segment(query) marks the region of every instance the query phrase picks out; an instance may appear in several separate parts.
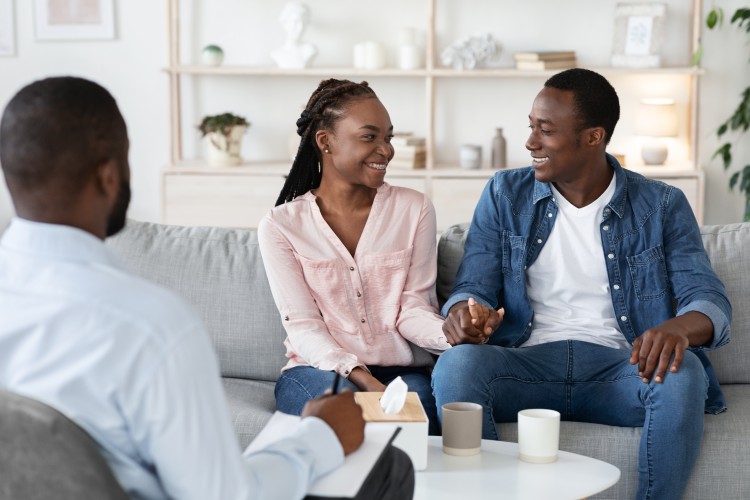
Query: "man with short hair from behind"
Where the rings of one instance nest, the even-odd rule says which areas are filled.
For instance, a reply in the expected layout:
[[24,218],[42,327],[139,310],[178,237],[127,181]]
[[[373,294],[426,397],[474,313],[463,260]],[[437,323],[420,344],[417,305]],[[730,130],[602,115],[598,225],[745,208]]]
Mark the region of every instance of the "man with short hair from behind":
[[[200,317],[175,294],[123,271],[102,241],[124,227],[130,195],[127,127],[114,99],[101,85],[77,77],[56,77],[37,81],[21,89],[8,103],[0,123],[0,161],[17,214],[0,240],[0,388],[31,397],[54,407],[82,427],[96,441],[121,485],[131,497],[147,499],[301,499],[314,480],[341,465],[345,456],[358,448],[364,440],[364,420],[351,392],[319,398],[306,406],[301,424],[291,435],[254,454],[241,454],[230,421],[217,361]],[[389,447],[364,485],[360,498],[411,498],[414,478],[411,462],[402,451]]]

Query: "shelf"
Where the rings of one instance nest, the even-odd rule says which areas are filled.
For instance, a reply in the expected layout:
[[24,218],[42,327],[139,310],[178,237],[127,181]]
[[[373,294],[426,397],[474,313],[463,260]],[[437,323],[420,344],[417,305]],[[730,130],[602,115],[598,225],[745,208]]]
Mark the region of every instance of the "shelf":
[[[282,69],[277,67],[228,65],[224,66],[181,65],[162,69],[166,72],[179,75],[254,76],[265,77],[306,77],[310,76],[321,77],[361,76],[368,77],[414,77],[479,78],[525,78],[541,76],[550,76],[563,70],[561,69],[539,70],[518,70],[512,67],[496,68],[484,68],[469,70],[457,70],[450,68],[440,68],[405,70],[394,68],[385,68],[377,70],[366,70],[349,67],[314,67],[297,70]],[[693,67],[628,68],[610,67],[594,67],[582,66],[605,75],[630,75],[635,74],[674,75],[704,75],[704,69]]]

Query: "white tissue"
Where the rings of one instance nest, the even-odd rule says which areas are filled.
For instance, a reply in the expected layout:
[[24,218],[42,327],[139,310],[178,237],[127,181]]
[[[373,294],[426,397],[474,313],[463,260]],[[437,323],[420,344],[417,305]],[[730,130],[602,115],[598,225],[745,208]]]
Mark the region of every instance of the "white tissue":
[[381,407],[385,414],[392,414],[400,412],[404,406],[408,390],[407,384],[398,376],[387,386],[380,401]]

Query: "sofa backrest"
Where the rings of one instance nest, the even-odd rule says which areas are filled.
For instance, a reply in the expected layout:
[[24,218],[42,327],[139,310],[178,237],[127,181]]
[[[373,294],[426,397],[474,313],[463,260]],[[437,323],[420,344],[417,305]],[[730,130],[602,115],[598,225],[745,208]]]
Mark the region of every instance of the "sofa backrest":
[[[729,345],[708,353],[720,383],[726,384],[739,383],[750,383],[750,313],[750,308],[746,306],[750,295],[750,222],[723,225],[705,226],[701,228],[703,242],[715,271],[726,287],[728,296],[733,308],[732,333]],[[468,222],[449,227],[441,236],[438,246],[438,265],[437,294],[441,306],[449,296],[463,253],[463,249],[469,226]]]
[[106,241],[124,266],[132,272],[172,290],[194,306],[202,316],[217,354],[223,376],[261,380],[276,381],[286,360],[283,341],[286,336],[266,278],[255,231],[218,228],[172,226],[129,220],[125,230]]

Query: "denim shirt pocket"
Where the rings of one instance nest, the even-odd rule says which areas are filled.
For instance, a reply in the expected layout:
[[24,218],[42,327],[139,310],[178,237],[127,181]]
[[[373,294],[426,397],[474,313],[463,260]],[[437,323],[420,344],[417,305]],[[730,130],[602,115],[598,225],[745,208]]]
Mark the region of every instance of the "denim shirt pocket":
[[636,255],[627,257],[628,266],[636,294],[639,300],[652,300],[662,298],[668,289],[668,275],[663,250],[660,244]]
[[523,278],[526,246],[526,237],[513,235],[508,231],[503,231],[503,273],[510,276],[516,283],[521,282]]

